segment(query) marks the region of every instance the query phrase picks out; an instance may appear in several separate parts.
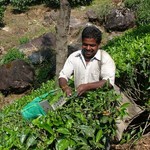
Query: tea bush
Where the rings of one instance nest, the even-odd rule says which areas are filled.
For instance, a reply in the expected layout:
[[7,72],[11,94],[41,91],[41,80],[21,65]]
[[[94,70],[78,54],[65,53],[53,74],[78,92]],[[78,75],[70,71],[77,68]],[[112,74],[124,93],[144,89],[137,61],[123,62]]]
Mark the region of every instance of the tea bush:
[[109,52],[115,61],[117,70],[116,77],[116,82],[121,85],[121,87],[125,89],[125,90],[134,100],[140,104],[145,105],[144,103],[149,101],[148,100],[150,95],[149,96],[150,85],[149,87],[150,75],[150,67],[149,69],[150,63],[150,43],[150,25],[144,25],[146,26],[141,26],[135,29],[127,31],[123,36],[115,39],[111,41],[105,46],[104,45],[104,49]]
[[[11,105],[4,108],[0,114],[0,121],[1,125],[0,134],[0,140],[1,142],[0,149],[38,149],[42,150],[47,149],[61,150],[70,149],[82,149],[86,150],[95,149],[104,149],[108,138],[111,139],[115,134],[116,127],[115,122],[117,118],[126,115],[125,110],[127,106],[123,105],[119,108],[117,106],[120,100],[120,96],[116,94],[113,90],[102,89],[92,92],[87,93],[87,96],[83,97],[79,97],[73,98],[66,103],[63,107],[61,107],[55,111],[50,111],[46,116],[42,116],[37,118],[32,121],[25,121],[21,116],[20,112],[23,107],[34,98],[40,95],[45,93],[54,88],[54,81],[48,81],[47,83],[43,84],[41,88],[33,91],[31,94],[24,97],[15,102]],[[58,92],[56,95],[50,96],[50,94],[47,98],[49,101],[51,103],[55,101],[61,96],[62,96],[62,92]]]

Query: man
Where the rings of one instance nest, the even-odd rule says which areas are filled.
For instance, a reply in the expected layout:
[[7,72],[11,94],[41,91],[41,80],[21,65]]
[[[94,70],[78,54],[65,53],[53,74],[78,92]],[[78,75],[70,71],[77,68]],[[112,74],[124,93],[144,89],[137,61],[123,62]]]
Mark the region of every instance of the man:
[[59,85],[67,96],[71,96],[72,95],[72,91],[68,84],[68,81],[73,74],[74,76],[74,82],[75,86],[78,96],[82,95],[83,94],[87,91],[92,90],[103,87],[108,80],[108,82],[110,87],[114,86],[115,74],[115,65],[113,60],[107,52],[99,49],[100,44],[102,39],[102,34],[100,30],[97,27],[93,26],[89,26],[85,27],[82,33],[82,50],[79,50],[71,54],[66,61],[63,68],[60,73],[59,78]]
[[71,96],[72,92],[70,87],[67,85],[68,81],[72,74],[73,76],[74,74],[74,82],[75,86],[78,96],[82,95],[83,94],[87,91],[89,90],[93,90],[98,88],[102,88],[106,83],[108,81],[110,87],[114,87],[115,91],[122,96],[122,104],[126,103],[130,104],[128,108],[127,109],[127,113],[130,114],[126,116],[122,119],[119,119],[116,121],[117,129],[116,141],[120,141],[122,137],[123,132],[128,126],[131,121],[141,113],[144,111],[136,105],[134,101],[131,100],[126,97],[123,92],[122,93],[119,87],[118,87],[114,84],[115,78],[115,65],[113,60],[107,52],[99,49],[102,37],[101,31],[96,27],[94,26],[88,26],[86,27],[85,27],[82,33],[82,50],[79,50],[71,54],[66,61],[64,66],[60,73],[59,78],[59,84],[63,91],[64,92],[65,92],[67,96]]

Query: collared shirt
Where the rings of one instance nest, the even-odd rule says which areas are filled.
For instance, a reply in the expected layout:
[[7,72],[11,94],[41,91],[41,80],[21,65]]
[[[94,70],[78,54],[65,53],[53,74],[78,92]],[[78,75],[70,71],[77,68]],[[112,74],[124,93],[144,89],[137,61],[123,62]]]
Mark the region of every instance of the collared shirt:
[[81,84],[90,83],[100,81],[100,77],[102,79],[108,80],[109,79],[110,84],[113,85],[114,85],[115,75],[115,64],[113,60],[107,52],[103,50],[98,50],[94,57],[88,62],[87,66],[81,50],[78,50],[70,55],[67,59],[62,70],[60,71],[59,78],[64,78],[68,81],[73,74],[74,76],[74,83],[76,88]]

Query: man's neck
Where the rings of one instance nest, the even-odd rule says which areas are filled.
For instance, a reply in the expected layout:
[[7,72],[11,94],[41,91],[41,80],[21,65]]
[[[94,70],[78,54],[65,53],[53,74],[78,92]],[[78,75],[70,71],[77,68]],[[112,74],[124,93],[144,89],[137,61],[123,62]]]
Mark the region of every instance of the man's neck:
[[90,61],[92,59],[88,59],[84,58],[86,63],[86,66]]

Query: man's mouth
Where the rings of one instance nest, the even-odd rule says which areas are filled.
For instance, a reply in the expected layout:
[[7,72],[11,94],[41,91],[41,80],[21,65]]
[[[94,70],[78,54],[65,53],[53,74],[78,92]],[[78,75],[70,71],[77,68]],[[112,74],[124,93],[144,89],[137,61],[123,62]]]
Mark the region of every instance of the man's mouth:
[[87,55],[91,55],[92,53],[92,51],[89,51],[85,50],[85,54]]
[[89,50],[83,49],[83,52],[86,57],[91,57],[92,54],[93,56],[93,51],[91,50]]

